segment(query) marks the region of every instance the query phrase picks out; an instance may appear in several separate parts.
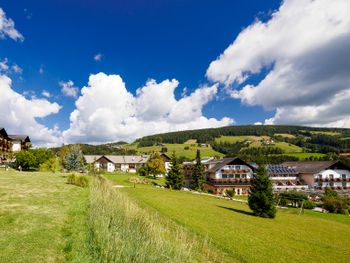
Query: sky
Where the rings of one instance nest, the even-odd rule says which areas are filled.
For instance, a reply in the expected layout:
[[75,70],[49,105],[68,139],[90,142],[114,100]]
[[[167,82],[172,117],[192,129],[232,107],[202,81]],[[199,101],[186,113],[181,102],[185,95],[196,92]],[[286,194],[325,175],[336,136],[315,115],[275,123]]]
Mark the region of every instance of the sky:
[[350,127],[350,48],[350,0],[287,0],[283,1],[223,0],[175,0],[85,1],[73,0],[31,1],[17,0],[13,1],[0,1],[0,125],[13,134],[23,133],[29,135],[36,146],[49,146],[80,142],[97,144],[122,140],[130,142],[145,135],[180,130],[248,124],[279,124],[333,127]]

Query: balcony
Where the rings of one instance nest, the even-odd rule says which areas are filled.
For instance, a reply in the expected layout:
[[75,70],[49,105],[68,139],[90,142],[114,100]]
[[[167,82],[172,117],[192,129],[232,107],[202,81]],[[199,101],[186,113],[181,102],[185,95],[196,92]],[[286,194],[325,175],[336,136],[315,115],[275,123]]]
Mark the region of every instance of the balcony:
[[350,178],[315,178],[315,182],[350,182]]
[[283,177],[279,176],[279,177],[270,176],[270,178],[272,181],[276,181],[291,180],[297,180],[298,178],[299,177],[293,176]]
[[308,185],[275,185],[277,186],[273,186],[273,188],[275,191],[282,190],[282,191],[285,190],[295,189],[296,190],[305,190],[309,188]]
[[251,171],[248,169],[230,169],[225,168],[221,169],[222,174],[223,173],[232,174],[237,174],[248,173]]
[[209,178],[211,179],[208,179],[207,183],[214,185],[250,185],[250,183],[251,179],[246,178],[244,179],[245,178],[238,179],[240,178],[235,178],[219,179],[215,179]]

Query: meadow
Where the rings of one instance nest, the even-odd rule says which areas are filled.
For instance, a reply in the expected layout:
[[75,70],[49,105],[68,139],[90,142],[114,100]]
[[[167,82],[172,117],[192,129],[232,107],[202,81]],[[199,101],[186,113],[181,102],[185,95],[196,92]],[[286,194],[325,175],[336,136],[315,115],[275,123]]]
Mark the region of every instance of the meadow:
[[65,261],[71,250],[68,245],[73,229],[81,224],[74,225],[85,205],[84,201],[87,197],[87,189],[81,188],[71,185],[66,184],[66,178],[63,174],[58,174],[23,172],[10,172],[0,171],[0,262],[60,262]]
[[[142,178],[134,174],[119,173],[107,174],[90,179],[90,188],[85,188],[67,184],[67,174],[11,172],[0,172],[0,258],[0,262],[347,262],[350,257],[350,218],[344,215],[332,214],[322,214],[306,210],[302,216],[297,209],[279,209],[275,219],[264,219],[253,216],[247,204],[189,192],[155,188],[155,184],[164,185],[164,178],[147,178],[151,184],[134,184],[129,181],[129,177]],[[124,185],[124,188],[115,188],[114,185]]]
[[212,157],[214,156],[219,157],[223,157],[224,155],[212,149],[210,146],[206,147],[201,147],[197,145],[199,144],[164,144],[164,146],[160,146],[138,147],[134,147],[133,149],[137,150],[139,154],[150,154],[156,152],[160,152],[163,147],[167,147],[167,154],[170,156],[175,151],[176,156],[180,157],[181,156],[185,157],[189,159],[195,159],[197,149],[200,149],[202,158],[203,157]]

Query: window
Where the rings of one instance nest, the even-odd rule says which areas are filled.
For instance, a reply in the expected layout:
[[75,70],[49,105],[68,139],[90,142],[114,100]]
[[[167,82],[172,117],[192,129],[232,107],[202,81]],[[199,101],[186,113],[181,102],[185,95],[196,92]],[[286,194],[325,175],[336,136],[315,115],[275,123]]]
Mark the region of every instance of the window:
[[241,177],[242,178],[247,178],[247,175],[246,174],[242,174]]
[[235,174],[235,178],[238,179],[236,178],[240,178],[240,174]]
[[347,183],[346,182],[342,182],[342,186],[345,187],[347,186]]
[[334,179],[334,175],[332,174],[330,174],[329,177],[330,179]]
[[228,178],[227,175],[228,174],[222,174],[222,178],[224,179]]
[[346,179],[346,174],[342,174],[342,179]]
[[330,182],[329,184],[332,188],[334,186],[334,182]]
[[235,167],[236,170],[239,170],[240,168],[239,164],[238,166],[237,164]]

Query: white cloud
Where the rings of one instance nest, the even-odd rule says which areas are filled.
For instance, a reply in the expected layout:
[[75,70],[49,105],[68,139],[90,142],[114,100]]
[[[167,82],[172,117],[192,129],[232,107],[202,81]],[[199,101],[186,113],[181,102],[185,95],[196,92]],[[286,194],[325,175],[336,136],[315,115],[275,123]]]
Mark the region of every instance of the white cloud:
[[38,145],[43,145],[47,146],[58,145],[60,144],[60,132],[54,129],[50,129],[39,123],[37,120],[59,112],[61,107],[56,103],[52,103],[44,99],[27,99],[22,95],[13,90],[11,86],[12,82],[11,79],[4,75],[0,76],[0,123],[9,133],[18,134],[28,134],[34,143]]
[[95,55],[94,58],[95,61],[102,61],[103,55],[100,53],[99,53]]
[[50,98],[52,96],[49,91],[45,90],[43,90],[41,94],[43,94],[41,95],[47,98]]
[[76,98],[78,94],[79,90],[78,88],[74,86],[74,82],[70,80],[66,82],[62,81],[60,81],[59,84],[61,86],[61,90],[62,94],[68,97],[71,97]]
[[122,140],[132,141],[136,138],[151,134],[172,131],[213,127],[226,126],[232,124],[233,120],[229,118],[224,118],[220,120],[203,116],[202,111],[203,106],[215,97],[217,90],[216,85],[210,87],[204,86],[199,88],[191,94],[178,100],[175,97],[174,92],[179,84],[177,80],[165,80],[158,84],[155,80],[148,80],[146,85],[138,89],[135,96],[128,91],[122,79],[119,75],[107,75],[102,73],[89,76],[88,86],[82,88],[81,95],[76,102],[76,109],[71,113],[70,120],[70,128],[62,133],[66,142],[91,142],[95,143]]
[[0,74],[10,74],[14,73],[18,74],[22,74],[23,71],[21,67],[20,67],[16,64],[15,63],[11,65],[8,59],[6,58],[2,59],[4,60],[0,60]]
[[14,40],[18,40],[23,41],[24,39],[24,38],[21,33],[16,30],[14,21],[11,19],[6,17],[6,13],[4,12],[2,8],[0,8],[0,38],[4,38],[8,37]]
[[[264,123],[281,124],[296,124],[350,127],[350,107],[345,106],[350,102],[348,92],[350,85],[350,1],[346,0],[285,0],[277,11],[273,13],[270,20],[265,23],[257,21],[242,31],[231,45],[224,52],[219,58],[211,63],[207,71],[208,78],[226,85],[228,89],[235,87],[230,93],[233,98],[241,99],[246,105],[261,105],[268,109],[276,109],[276,115]],[[256,74],[262,74],[267,71],[266,76],[256,85],[250,83],[250,77]]]

